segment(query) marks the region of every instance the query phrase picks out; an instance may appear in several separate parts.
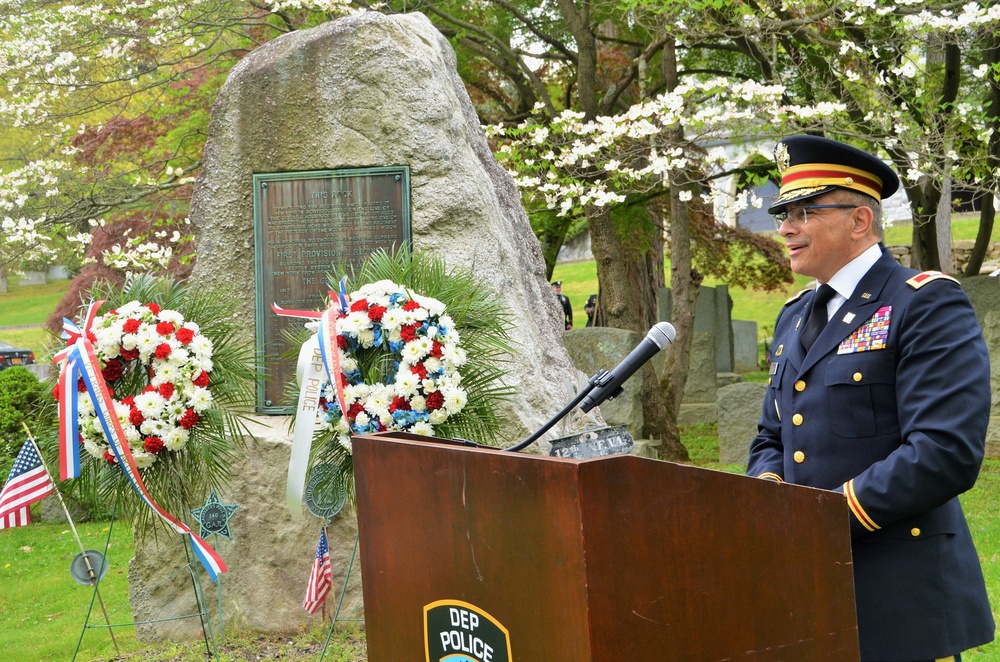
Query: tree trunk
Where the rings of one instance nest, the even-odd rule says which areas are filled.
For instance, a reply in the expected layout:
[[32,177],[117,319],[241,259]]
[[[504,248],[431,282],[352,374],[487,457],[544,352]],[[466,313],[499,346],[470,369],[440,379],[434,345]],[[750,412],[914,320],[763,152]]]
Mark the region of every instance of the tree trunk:
[[[987,169],[988,173],[983,178],[983,186],[985,190],[981,193],[980,222],[973,250],[965,272],[965,276],[973,276],[978,274],[986,257],[987,251],[990,245],[994,224],[995,208],[994,197],[997,193],[1000,180],[1000,82],[990,76],[990,90],[988,107],[990,114],[986,123],[993,129],[988,142]],[[994,67],[1000,60],[1000,34],[994,34],[993,43],[984,52],[984,62]]]
[[[673,324],[678,334],[667,351],[662,370],[657,379],[659,389],[649,389],[657,394],[648,407],[652,421],[646,421],[647,428],[654,422],[661,432],[660,456],[668,460],[688,459],[688,453],[681,443],[677,420],[689,368],[691,340],[693,334],[695,305],[702,278],[692,269],[690,221],[688,206],[680,200],[679,174],[675,173],[671,178],[669,207],[672,305]],[[678,83],[675,41],[669,38],[662,51],[662,68],[668,91],[675,89]],[[683,137],[679,128],[675,133],[678,139]],[[644,419],[647,408],[644,402]]]
[[911,268],[926,270],[940,270],[941,266],[938,250],[935,216],[941,193],[929,178],[924,178],[922,182],[916,186],[907,189],[913,221],[911,256]]

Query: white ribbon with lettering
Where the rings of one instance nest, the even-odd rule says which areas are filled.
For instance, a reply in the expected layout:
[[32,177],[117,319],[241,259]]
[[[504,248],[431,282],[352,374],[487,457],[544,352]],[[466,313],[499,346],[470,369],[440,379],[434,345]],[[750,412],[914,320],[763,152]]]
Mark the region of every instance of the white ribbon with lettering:
[[287,504],[293,520],[302,520],[302,502],[306,476],[309,466],[311,447],[320,397],[327,379],[318,336],[315,332],[318,328],[318,322],[312,322],[305,325],[314,333],[301,347],[297,363],[297,376],[299,387],[299,396],[295,419],[286,491]]

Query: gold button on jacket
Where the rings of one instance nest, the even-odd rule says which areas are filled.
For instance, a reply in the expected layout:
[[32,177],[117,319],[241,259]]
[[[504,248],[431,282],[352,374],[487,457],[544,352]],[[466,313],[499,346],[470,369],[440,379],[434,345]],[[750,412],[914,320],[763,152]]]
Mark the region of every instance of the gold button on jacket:
[[861,381],[863,376],[860,372],[856,372],[853,376],[853,380],[856,382],[860,382]]
[[799,380],[794,383],[794,389],[799,392],[800,392],[804,391],[806,387],[806,383],[801,380]]
[[805,458],[805,456],[804,452],[800,451],[796,451],[793,456],[794,460],[796,463],[800,463],[804,462]]
[[921,533],[920,529],[916,527],[913,527],[910,532],[913,537],[919,537]]
[[796,414],[792,417],[792,421],[794,425],[799,426],[803,423],[803,416],[800,414]]

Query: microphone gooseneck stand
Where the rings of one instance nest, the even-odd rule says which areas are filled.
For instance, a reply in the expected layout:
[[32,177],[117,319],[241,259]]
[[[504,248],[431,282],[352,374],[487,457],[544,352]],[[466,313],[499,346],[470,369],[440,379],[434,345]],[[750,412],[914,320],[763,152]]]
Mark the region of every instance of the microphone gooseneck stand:
[[[516,445],[503,449],[504,451],[515,452],[521,451],[539,438],[554,425],[563,418],[575,407],[595,388],[605,386],[613,377],[610,371],[601,369],[588,380],[587,386],[582,389],[571,402],[533,434]],[[623,389],[619,388],[610,398],[618,395]]]

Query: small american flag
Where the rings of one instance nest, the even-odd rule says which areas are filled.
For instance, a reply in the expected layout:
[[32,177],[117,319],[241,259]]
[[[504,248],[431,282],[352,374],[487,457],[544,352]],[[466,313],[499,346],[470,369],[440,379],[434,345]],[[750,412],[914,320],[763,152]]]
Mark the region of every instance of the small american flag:
[[54,489],[53,483],[33,444],[29,439],[23,446],[14,462],[11,472],[0,493],[0,529],[29,524],[30,520],[28,506],[52,493]]
[[332,570],[328,544],[325,528],[321,528],[320,537],[310,576],[306,594],[303,605],[304,609],[311,614],[315,614],[325,602],[331,588],[332,580]]

